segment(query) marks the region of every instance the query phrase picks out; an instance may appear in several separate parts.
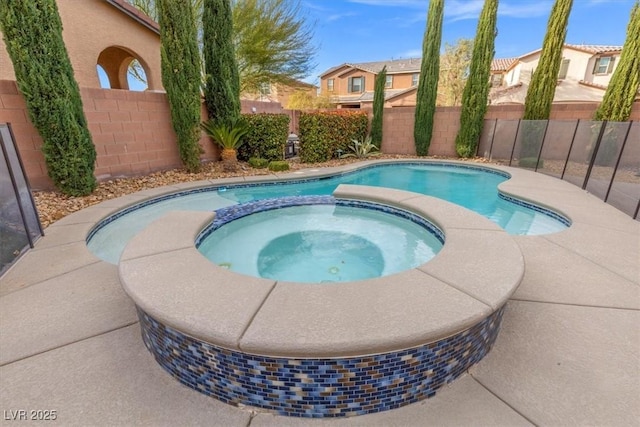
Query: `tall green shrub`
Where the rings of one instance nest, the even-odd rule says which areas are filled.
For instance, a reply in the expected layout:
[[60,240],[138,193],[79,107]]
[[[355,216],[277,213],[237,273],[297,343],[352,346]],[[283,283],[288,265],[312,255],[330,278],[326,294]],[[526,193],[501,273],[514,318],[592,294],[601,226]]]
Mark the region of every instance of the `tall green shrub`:
[[348,153],[352,139],[361,140],[366,136],[368,124],[368,117],[366,113],[353,111],[338,110],[333,112],[302,113],[299,122],[300,154],[301,161],[307,163],[323,162],[335,157],[340,153]]
[[230,0],[204,0],[203,21],[203,51],[205,66],[205,101],[209,118],[218,122],[230,124],[235,122],[240,116],[240,83],[233,42],[233,26]]
[[632,109],[634,100],[640,86],[640,2],[636,1],[631,11],[630,18],[627,28],[627,33],[625,42],[622,51],[619,63],[610,81],[602,101],[595,113],[594,119],[598,121],[606,120],[619,122],[628,120]]
[[498,0],[486,0],[480,16],[477,28],[469,74],[462,96],[462,105],[460,119],[460,128],[456,138],[456,151],[459,157],[471,157],[475,155],[482,128],[487,107],[487,99],[489,91],[491,62],[494,55],[494,48],[497,20]]
[[423,41],[423,52],[420,76],[417,92],[414,131],[414,136],[416,151],[419,156],[427,156],[433,131],[434,117],[436,107],[439,72],[439,54],[441,42],[444,0],[430,0],[429,5],[426,30]]
[[383,118],[385,98],[385,88],[387,72],[385,65],[382,70],[376,75],[374,86],[373,111],[373,115],[370,134],[372,142],[378,149],[381,147],[383,132]]
[[43,151],[49,176],[57,188],[71,196],[89,195],[96,187],[94,172],[96,153],[87,124],[78,87],[62,36],[62,26],[55,0],[4,0],[0,10],[0,25],[9,54],[13,63],[18,87],[25,99],[31,120],[43,139]]
[[242,114],[243,120],[249,125],[249,131],[243,138],[245,142],[238,149],[238,159],[246,161],[253,157],[271,160],[282,160],[289,130],[289,116],[285,114]]
[[198,49],[195,15],[191,0],[157,0],[159,18],[161,42],[161,61],[162,81],[167,94],[171,111],[173,128],[177,136],[180,156],[184,165],[189,172],[197,172],[200,167],[200,155],[202,150],[198,142],[200,138],[201,107],[200,102],[200,57]]
[[550,15],[539,61],[531,79],[526,96],[524,118],[526,120],[545,120],[549,118],[562,59],[562,51],[567,30],[567,25],[572,6],[572,0],[556,0]]

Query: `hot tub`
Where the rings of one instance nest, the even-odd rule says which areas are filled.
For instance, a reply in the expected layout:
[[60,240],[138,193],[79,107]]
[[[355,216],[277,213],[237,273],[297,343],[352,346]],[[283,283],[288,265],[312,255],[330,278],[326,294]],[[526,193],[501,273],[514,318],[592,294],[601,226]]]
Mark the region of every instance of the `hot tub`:
[[425,219],[444,233],[445,245],[433,259],[412,269],[372,279],[315,285],[255,277],[234,272],[208,261],[196,248],[195,241],[212,221],[214,214],[199,212],[173,212],[154,223],[128,243],[119,264],[121,283],[137,306],[145,344],[160,365],[183,384],[229,404],[250,406],[277,414],[306,417],[328,417],[351,416],[392,409],[433,396],[438,388],[454,380],[488,353],[498,334],[505,304],[522,279],[525,263],[517,245],[503,229],[469,210],[435,198],[398,190],[342,185],[332,194],[337,200],[371,202],[397,208]]

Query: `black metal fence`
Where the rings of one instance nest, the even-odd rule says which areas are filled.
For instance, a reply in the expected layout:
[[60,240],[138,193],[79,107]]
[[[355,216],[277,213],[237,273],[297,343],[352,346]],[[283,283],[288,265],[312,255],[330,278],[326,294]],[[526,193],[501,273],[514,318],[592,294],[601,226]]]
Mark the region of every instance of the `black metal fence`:
[[640,208],[640,124],[636,122],[617,122],[578,120],[521,120],[487,119],[485,123],[478,149],[478,155],[499,163],[528,169],[556,177],[577,185],[637,220]]
[[15,145],[10,127],[6,124],[0,124],[0,144],[1,148],[0,167],[0,277],[9,267],[27,248],[32,247],[37,239],[43,235],[42,229],[27,178],[24,173],[22,163]]

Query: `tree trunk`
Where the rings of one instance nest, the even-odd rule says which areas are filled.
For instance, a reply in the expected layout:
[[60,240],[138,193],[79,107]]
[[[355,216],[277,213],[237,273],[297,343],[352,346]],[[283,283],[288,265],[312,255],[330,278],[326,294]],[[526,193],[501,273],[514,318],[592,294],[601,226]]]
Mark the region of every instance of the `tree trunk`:
[[223,149],[221,153],[221,158],[223,167],[223,171],[228,172],[232,172],[237,170],[238,163],[237,158],[237,153],[235,149]]

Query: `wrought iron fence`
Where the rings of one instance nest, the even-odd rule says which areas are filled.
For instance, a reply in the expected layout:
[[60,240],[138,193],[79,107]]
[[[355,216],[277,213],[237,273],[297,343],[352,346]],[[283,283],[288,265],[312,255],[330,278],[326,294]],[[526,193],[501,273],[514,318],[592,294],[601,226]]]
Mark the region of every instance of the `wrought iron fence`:
[[42,229],[26,175],[18,152],[16,148],[11,130],[8,124],[0,124],[0,144],[1,148],[0,167],[0,277],[17,258],[25,252],[27,248],[32,247],[37,239],[43,235]]
[[496,162],[527,169],[553,176],[572,183],[586,190],[637,220],[640,208],[640,124],[636,122],[617,122],[578,120],[521,120],[489,119],[485,121],[477,154]]

